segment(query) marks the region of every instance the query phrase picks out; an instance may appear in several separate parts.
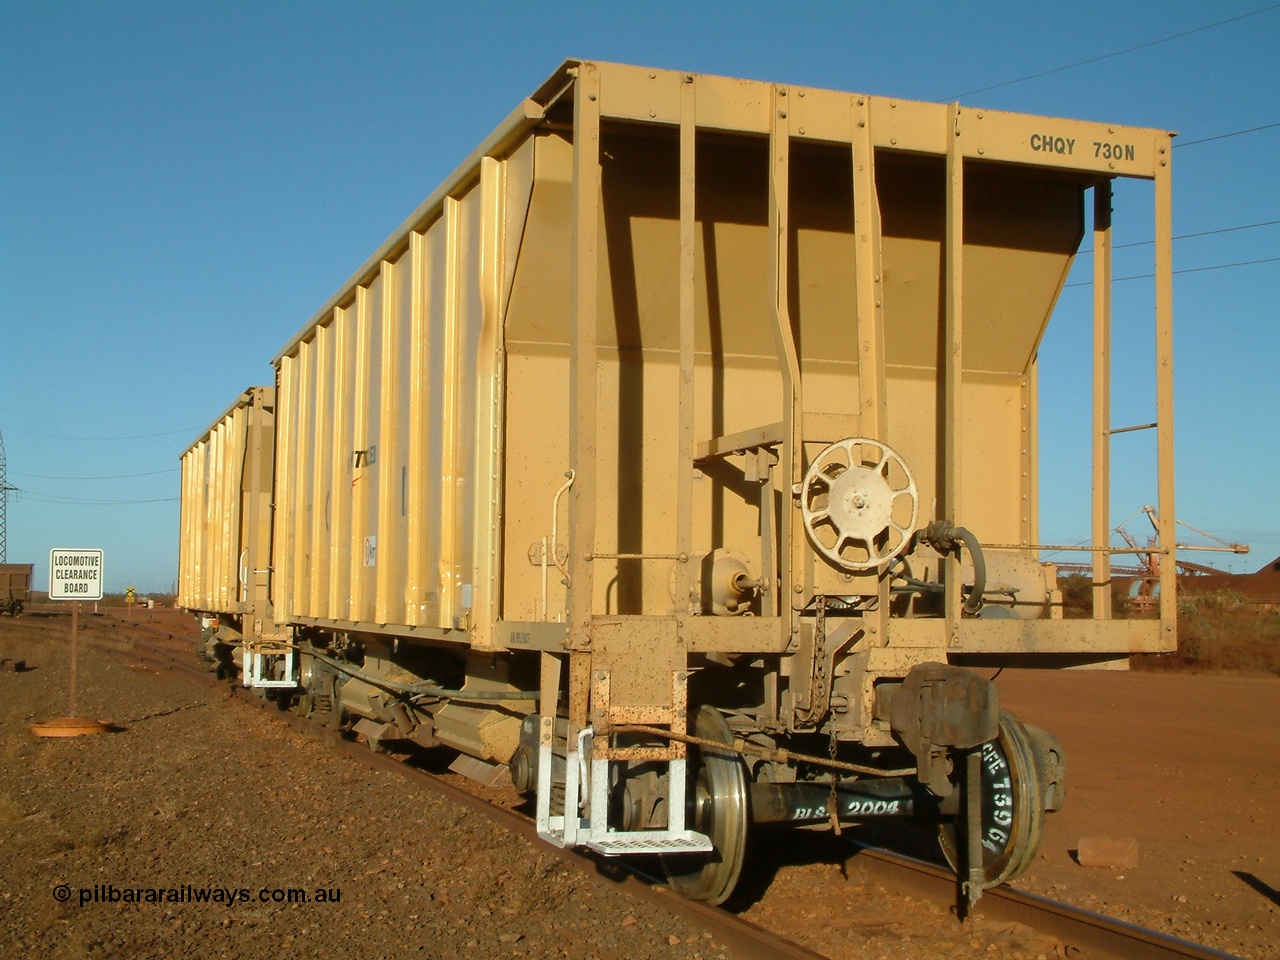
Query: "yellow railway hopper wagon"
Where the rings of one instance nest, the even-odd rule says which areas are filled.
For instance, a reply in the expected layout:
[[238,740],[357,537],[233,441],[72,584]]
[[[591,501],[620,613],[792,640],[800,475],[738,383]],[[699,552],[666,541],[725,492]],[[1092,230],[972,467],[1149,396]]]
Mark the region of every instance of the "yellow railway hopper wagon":
[[[934,824],[971,897],[1027,869],[1045,816],[1063,797],[1063,753],[1054,738],[1001,710],[997,688],[970,665],[1099,665],[1174,647],[1169,133],[593,62],[568,61],[489,136],[275,356],[277,401],[271,623],[249,638],[253,678],[296,690],[300,709],[355,727],[375,745],[389,737],[450,746],[470,756],[471,773],[507,766],[517,787],[534,795],[541,836],[608,854],[658,853],[681,894],[719,903],[735,888],[749,831],[776,824],[824,828],[897,815]],[[1108,599],[1111,182],[1120,176],[1154,183],[1160,551],[1166,576],[1157,620],[1113,620]],[[1038,532],[1037,348],[1086,230],[1086,203],[1094,206],[1094,606],[1092,619],[1066,620]]]
[[245,636],[260,635],[274,623],[267,597],[271,543],[273,460],[275,433],[275,387],[250,387],[180,456],[181,476],[178,606],[200,617],[202,628],[202,656],[216,664],[219,674],[227,674]]

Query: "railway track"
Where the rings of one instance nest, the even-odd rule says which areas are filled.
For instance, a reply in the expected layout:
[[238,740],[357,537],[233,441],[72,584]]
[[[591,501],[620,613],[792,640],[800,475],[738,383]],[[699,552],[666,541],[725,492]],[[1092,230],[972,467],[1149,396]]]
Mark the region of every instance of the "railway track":
[[[1233,955],[1006,886],[987,889],[975,909],[976,915],[990,919],[1021,923],[1061,939],[1070,956],[1112,960],[1239,960]],[[847,862],[856,863],[887,886],[939,902],[955,902],[956,878],[950,873],[932,865],[887,851],[850,842],[855,849]]]
[[[1085,960],[1233,960],[1233,955],[1049,899],[1003,886],[986,891],[975,912],[979,918],[1020,923],[1061,941],[1065,956]],[[604,874],[633,894],[709,931],[740,958],[822,958],[820,954],[747,921],[726,910],[676,897],[658,880],[619,861],[570,850],[557,851],[564,861],[587,873]],[[335,749],[369,767],[392,772],[417,788],[434,790],[534,841],[537,831],[528,817],[475,795],[430,772],[369,748],[276,706],[238,686],[230,688],[236,699],[264,710],[295,729],[323,739]],[[885,850],[850,841],[846,869],[858,869],[890,890],[945,905],[956,903],[956,877],[947,870]],[[162,643],[132,637],[129,650],[111,642],[90,628],[83,641],[108,653],[129,656],[149,668],[214,687],[227,687],[174,649],[187,639],[165,628],[114,616],[117,625],[165,637]]]

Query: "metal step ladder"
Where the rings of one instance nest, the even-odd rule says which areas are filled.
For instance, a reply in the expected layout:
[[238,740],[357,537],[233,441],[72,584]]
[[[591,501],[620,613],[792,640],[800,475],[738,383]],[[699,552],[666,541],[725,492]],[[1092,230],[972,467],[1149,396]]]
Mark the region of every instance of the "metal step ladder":
[[[246,639],[244,643],[244,686],[257,689],[270,688],[292,688],[298,686],[298,658],[296,649],[288,642],[284,635],[263,635],[255,639]],[[283,679],[275,676],[277,665],[283,665]]]
[[[646,854],[703,853],[714,849],[708,836],[685,827],[687,771],[687,759],[683,757],[668,761],[668,826],[664,829],[619,832],[608,825],[609,759],[584,760],[591,754],[593,731],[589,726],[580,732],[576,743],[566,751],[564,806],[562,813],[553,814],[551,810],[552,774],[552,748],[546,737],[540,746],[537,793],[537,827],[540,838],[561,847],[584,846],[606,856]],[[590,798],[587,817],[580,816],[579,807],[584,794]]]

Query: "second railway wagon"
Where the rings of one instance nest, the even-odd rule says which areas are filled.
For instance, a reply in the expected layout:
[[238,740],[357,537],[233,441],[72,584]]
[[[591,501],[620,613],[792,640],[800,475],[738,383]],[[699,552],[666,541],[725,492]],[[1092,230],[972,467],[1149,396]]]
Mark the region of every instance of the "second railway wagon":
[[30,593],[34,564],[0,563],[0,614],[7,614],[14,617],[19,616],[30,599]]
[[275,390],[269,387],[255,387],[244,391],[206,432],[182,454],[178,606],[201,613],[206,655],[225,664],[245,634],[256,635],[263,633],[263,617],[271,610],[268,596],[271,537]]
[[[735,889],[750,828],[782,823],[821,829],[893,815],[933,823],[970,896],[1024,871],[1036,853],[1043,816],[1063,800],[1063,752],[1053,737],[1000,709],[997,687],[971,666],[1105,664],[1174,647],[1169,132],[584,61],[567,61],[490,136],[274,357],[273,436],[251,433],[250,407],[236,406],[183,456],[182,604],[208,618],[214,654],[256,686],[369,738],[446,745],[472,757],[472,771],[507,766],[517,787],[534,795],[543,838],[611,854],[658,853],[681,894],[719,903]],[[1154,182],[1159,536],[1165,575],[1158,619],[1113,620],[1108,581],[1111,182],[1119,176]],[[1054,567],[1039,560],[1037,349],[1083,237],[1091,201],[1094,269],[1094,599],[1091,619],[1063,619]]]

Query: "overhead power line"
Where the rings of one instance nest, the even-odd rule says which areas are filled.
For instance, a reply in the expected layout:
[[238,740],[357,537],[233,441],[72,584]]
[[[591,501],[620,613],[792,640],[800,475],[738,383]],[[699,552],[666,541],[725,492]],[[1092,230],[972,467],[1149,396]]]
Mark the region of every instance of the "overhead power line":
[[24,490],[19,488],[19,492],[24,500],[40,503],[73,506],[102,505],[123,505],[177,502],[179,497],[140,499],[102,499],[67,497]]
[[81,442],[119,441],[158,438],[183,434],[192,435],[206,428],[202,426],[192,427],[183,429],[143,435],[96,437],[71,437],[46,434],[11,427],[6,428],[14,432],[30,436],[62,441]]
[[1280,127],[1280,121],[1271,123],[1194,140],[1177,142],[1172,145],[1174,149],[1226,139],[1269,129]]
[[[1263,222],[1183,234],[1172,237],[1173,241],[1221,234],[1268,226],[1280,225],[1280,220],[1272,220]],[[1155,240],[1146,240],[1112,245],[1113,250],[1152,245]],[[1093,248],[1084,248],[1076,252],[1082,254],[1092,252]]]
[[[1206,266],[1183,268],[1172,271],[1173,274],[1181,274],[1211,271],[1230,268],[1276,262],[1280,262],[1280,256],[1261,259]],[[1141,279],[1146,279],[1155,277],[1154,273],[1143,274],[1112,278],[1112,282],[1117,282]],[[1063,285],[1069,287],[1088,286],[1092,285],[1092,281],[1079,281]]]
[[1243,14],[1198,27],[1172,35],[1094,57],[961,93],[935,102],[950,102],[961,98],[1042,77],[1124,55],[1249,18],[1280,8],[1279,4],[1274,4]]
[[87,477],[81,476],[68,476],[46,475],[12,471],[13,475],[41,479],[65,480],[70,481],[93,481],[145,477],[179,472],[179,466],[162,470],[118,475],[92,476]]

